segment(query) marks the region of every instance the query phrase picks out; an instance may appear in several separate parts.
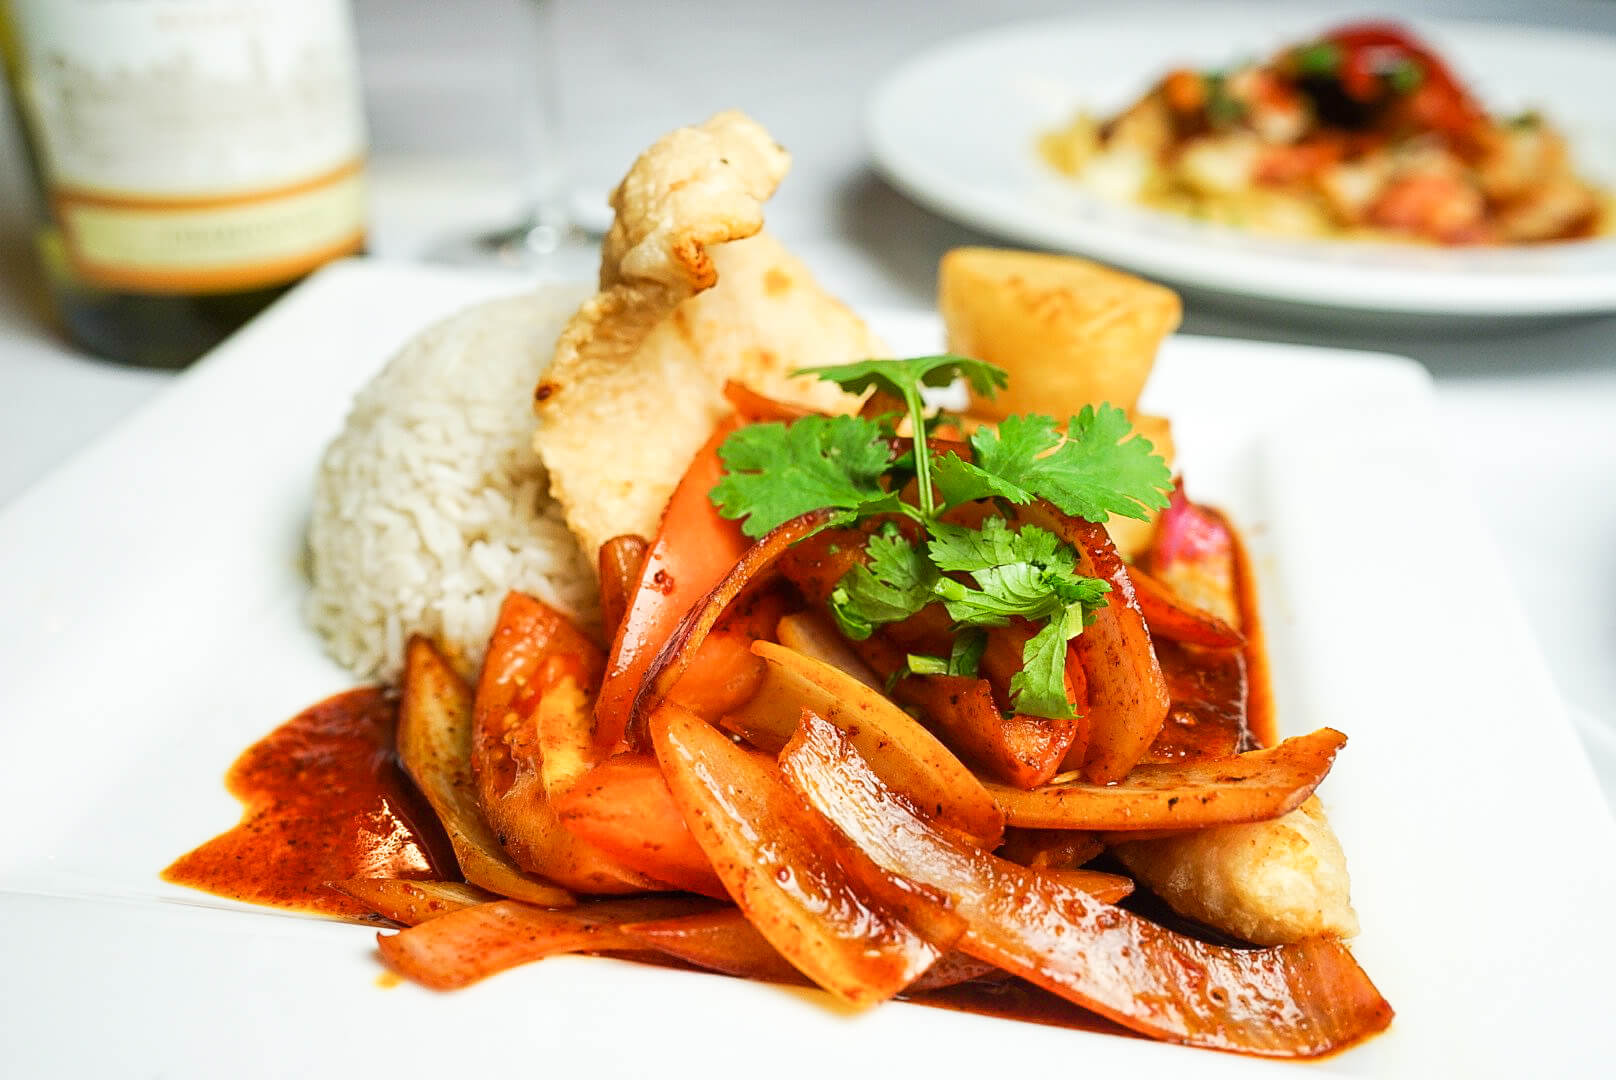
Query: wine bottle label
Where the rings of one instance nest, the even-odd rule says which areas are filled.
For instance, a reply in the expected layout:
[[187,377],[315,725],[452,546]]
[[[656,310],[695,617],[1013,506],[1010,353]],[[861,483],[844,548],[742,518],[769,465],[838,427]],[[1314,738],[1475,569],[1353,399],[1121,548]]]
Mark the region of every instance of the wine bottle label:
[[350,16],[346,0],[10,0],[18,41],[18,94],[70,260],[79,275],[90,283],[133,291],[180,293],[244,290],[290,281],[332,257],[357,251],[363,240],[363,124]]

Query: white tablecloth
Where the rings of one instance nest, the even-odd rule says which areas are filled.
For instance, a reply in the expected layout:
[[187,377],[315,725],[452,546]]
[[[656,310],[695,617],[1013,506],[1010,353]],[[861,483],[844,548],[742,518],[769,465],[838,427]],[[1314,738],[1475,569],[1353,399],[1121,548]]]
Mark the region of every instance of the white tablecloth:
[[[861,304],[930,304],[938,255],[953,245],[987,240],[909,204],[869,172],[860,132],[862,99],[886,69],[936,40],[1011,19],[1082,11],[1072,0],[1026,0],[988,5],[949,0],[876,5],[847,0],[776,6],[755,0],[681,4],[628,0],[607,4],[560,0],[561,69],[569,153],[579,189],[601,193],[641,147],[663,130],[735,105],[756,114],[795,154],[794,170],[769,209],[770,224],[840,294]],[[1513,570],[1509,581],[1476,583],[1477,589],[1519,595],[1567,702],[1579,713],[1608,793],[1616,793],[1616,451],[1616,316],[1487,329],[1482,335],[1271,320],[1191,298],[1187,331],[1374,348],[1416,357],[1436,374],[1442,438],[1490,526],[1490,538],[1454,536],[1451,543],[1496,542]],[[356,0],[374,153],[372,250],[385,256],[416,256],[447,235],[506,219],[517,205],[510,134],[510,86],[531,74],[510,62],[507,47],[518,0],[441,4],[426,0]],[[30,195],[14,145],[0,159],[0,505],[164,387],[172,376],[100,364],[58,342],[46,328],[26,236]],[[1557,2],[1533,5],[1531,19],[1616,34],[1616,4]],[[1403,5],[1447,16],[1526,18],[1506,0]],[[1534,703],[1521,702],[1523,739],[1530,738]],[[1407,559],[1441,559],[1441,551],[1409,551]]]

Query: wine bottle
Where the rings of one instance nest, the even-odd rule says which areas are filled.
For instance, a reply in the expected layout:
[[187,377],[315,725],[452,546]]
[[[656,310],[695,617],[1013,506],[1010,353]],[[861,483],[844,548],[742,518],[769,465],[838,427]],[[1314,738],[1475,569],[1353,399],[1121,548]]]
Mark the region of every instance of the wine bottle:
[[0,0],[0,49],[41,205],[35,243],[63,329],[83,348],[109,359],[146,366],[183,367],[323,262],[360,251],[364,240],[364,127],[351,15],[347,0]]

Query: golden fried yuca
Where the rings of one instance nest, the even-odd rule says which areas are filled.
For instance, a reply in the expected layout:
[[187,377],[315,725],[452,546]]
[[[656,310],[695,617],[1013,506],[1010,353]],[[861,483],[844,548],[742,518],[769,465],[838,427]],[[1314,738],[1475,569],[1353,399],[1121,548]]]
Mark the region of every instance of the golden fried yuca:
[[971,411],[996,418],[1023,412],[1070,415],[1086,404],[1105,402],[1133,412],[1162,340],[1178,326],[1182,314],[1179,298],[1172,290],[1084,259],[1030,252],[964,247],[945,254],[940,266],[939,303],[950,351],[998,364],[1010,373],[1010,386],[993,399],[972,399]]
[[1348,874],[1342,849],[1315,795],[1292,812],[1272,821],[1210,828],[1161,839],[1136,841],[1115,845],[1113,852],[1135,876],[1182,914],[1259,945],[1283,944],[1319,936],[1349,937],[1357,934],[1358,921],[1350,902]]
[[616,216],[603,245],[600,291],[580,308],[557,342],[554,361],[534,393],[540,425],[534,441],[569,527],[591,558],[605,540],[621,534],[655,535],[663,505],[697,449],[728,409],[721,387],[732,378],[775,398],[833,411],[855,408],[858,400],[825,382],[788,377],[797,368],[886,355],[888,350],[851,311],[819,288],[808,269],[763,230],[762,206],[789,168],[789,156],[761,126],[739,112],[727,112],[662,137],[637,160],[611,197]]

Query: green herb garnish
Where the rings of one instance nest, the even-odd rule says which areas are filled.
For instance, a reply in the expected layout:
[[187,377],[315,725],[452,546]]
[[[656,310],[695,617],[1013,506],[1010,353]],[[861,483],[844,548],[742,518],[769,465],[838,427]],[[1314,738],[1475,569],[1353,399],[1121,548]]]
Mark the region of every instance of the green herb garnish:
[[[1023,646],[1023,668],[1010,681],[1011,704],[1022,714],[1056,718],[1072,716],[1064,684],[1066,644],[1105,602],[1108,583],[1077,573],[1077,553],[1049,531],[1031,525],[1016,529],[995,514],[974,529],[942,519],[952,508],[984,498],[1024,505],[1042,497],[1066,513],[1102,524],[1112,513],[1138,518],[1167,505],[1171,474],[1148,441],[1133,434],[1124,412],[1108,405],[1084,408],[1061,432],[1052,416],[1017,415],[971,436],[972,461],[954,452],[934,454],[921,389],[966,378],[980,394],[989,395],[1008,384],[1004,370],[955,355],[874,361],[805,370],[855,393],[878,387],[904,402],[914,449],[901,453],[896,424],[901,417],[807,417],[793,422],[756,424],[737,430],[719,447],[726,474],[710,495],[716,508],[754,538],[806,512],[832,506],[842,511],[834,521],[844,524],[879,516],[909,518],[909,527],[890,520],[865,541],[865,560],[844,574],[830,594],[829,609],[844,636],[863,641],[883,625],[907,619],[931,604],[943,604],[957,630],[950,657],[909,655],[904,673],[976,675],[986,640],[984,628],[1004,626],[1014,617],[1042,624]],[[914,502],[899,497],[911,476],[916,482]]]
[[1247,111],[1245,104],[1230,94],[1227,75],[1219,70],[1205,74],[1206,96],[1205,110],[1208,123],[1215,130],[1227,130],[1236,126],[1244,119]]
[[1398,60],[1383,73],[1389,87],[1398,95],[1407,95],[1418,89],[1424,81],[1425,73],[1424,66],[1414,59],[1405,57]]
[[1328,41],[1320,41],[1298,48],[1293,54],[1293,63],[1298,76],[1333,77],[1339,73],[1343,58],[1342,50],[1336,43]]
[[981,659],[987,643],[986,634],[981,629],[967,628],[956,635],[950,656],[946,658],[926,655],[907,654],[904,674],[961,676],[974,677],[978,674]]

